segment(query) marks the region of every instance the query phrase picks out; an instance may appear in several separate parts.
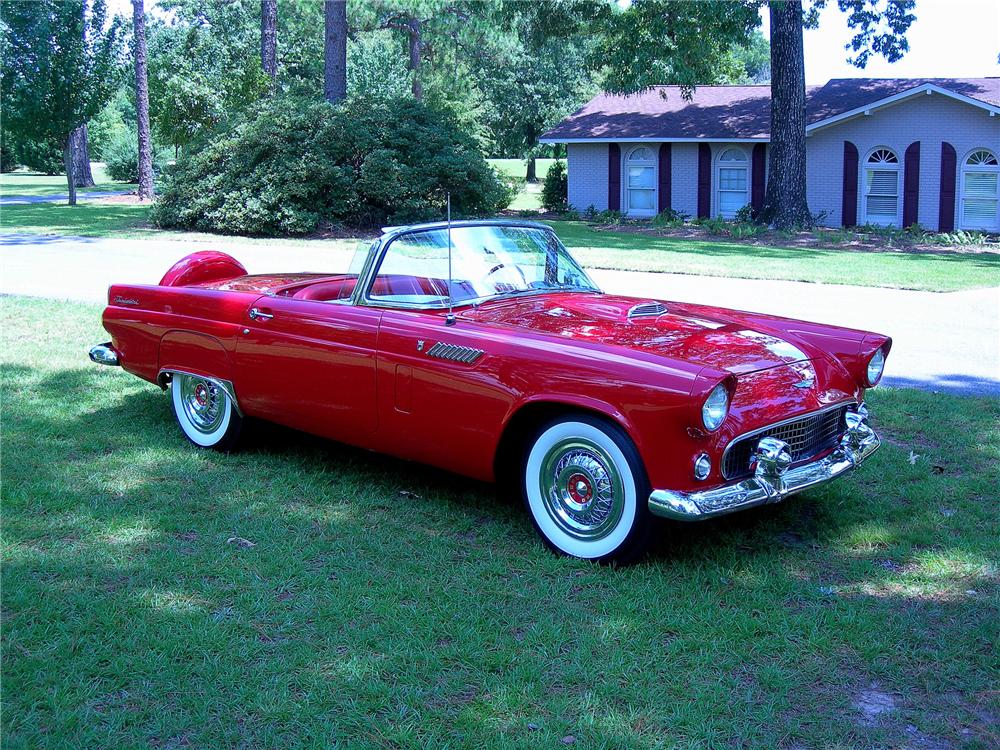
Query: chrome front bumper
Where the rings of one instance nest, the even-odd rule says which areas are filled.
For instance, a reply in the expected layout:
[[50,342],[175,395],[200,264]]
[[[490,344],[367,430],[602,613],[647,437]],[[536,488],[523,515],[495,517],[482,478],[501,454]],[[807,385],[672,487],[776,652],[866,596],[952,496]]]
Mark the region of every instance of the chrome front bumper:
[[867,411],[862,404],[857,411],[847,413],[847,430],[838,447],[824,458],[789,469],[791,460],[787,444],[774,438],[762,438],[753,454],[754,476],[745,480],[702,491],[688,493],[665,490],[654,490],[648,500],[649,509],[655,515],[678,520],[700,520],[764,504],[778,502],[789,496],[827,482],[855,468],[877,450],[880,444],[878,436],[867,424]]

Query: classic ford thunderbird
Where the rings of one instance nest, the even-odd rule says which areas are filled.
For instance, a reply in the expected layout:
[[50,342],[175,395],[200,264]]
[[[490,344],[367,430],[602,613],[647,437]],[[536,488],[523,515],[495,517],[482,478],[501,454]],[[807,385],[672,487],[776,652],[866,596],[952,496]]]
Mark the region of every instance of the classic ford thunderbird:
[[885,335],[753,313],[602,293],[546,224],[490,220],[388,228],[346,272],[248,275],[241,263],[221,252],[197,252],[176,263],[157,285],[113,285],[102,321],[112,340],[91,349],[91,360],[126,370],[167,390],[181,431],[197,446],[228,450],[236,445],[245,419],[257,418],[484,480],[515,480],[534,525],[551,549],[583,558],[622,562],[634,561],[652,536],[654,516],[693,521],[781,500],[851,471],[875,451],[880,442],[868,423],[863,394],[878,383],[892,341]]

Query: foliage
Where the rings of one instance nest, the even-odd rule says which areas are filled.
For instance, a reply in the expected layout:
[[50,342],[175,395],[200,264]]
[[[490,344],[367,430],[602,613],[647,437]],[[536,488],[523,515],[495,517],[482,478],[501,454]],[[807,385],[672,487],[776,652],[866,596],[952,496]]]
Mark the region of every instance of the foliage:
[[12,134],[4,133],[5,139],[10,143],[10,147],[14,160],[25,167],[30,171],[48,175],[63,175],[65,170],[63,155],[63,151],[58,139],[52,138],[41,140],[22,138]]
[[[108,176],[117,182],[134,183],[138,182],[139,174],[139,166],[138,141],[135,133],[123,130],[112,138],[104,147],[104,156],[105,166]],[[170,156],[169,150],[154,148],[152,153],[154,177],[162,174],[166,166]]]
[[321,221],[361,226],[418,221],[443,215],[446,191],[451,191],[453,212],[456,216],[494,213],[508,204],[513,195],[480,155],[474,140],[462,131],[448,112],[436,110],[415,100],[355,103],[335,107],[326,103],[299,99],[275,98],[229,128],[219,130],[202,150],[182,156],[170,175],[154,214],[161,226],[258,235],[303,234],[314,231]]
[[224,0],[164,0],[158,5],[173,14],[172,23],[152,22],[148,26],[150,118],[153,130],[159,142],[185,147],[229,117],[238,117],[269,91],[270,81],[261,66],[259,47],[260,32],[259,3]]
[[750,204],[746,204],[736,211],[734,218],[734,222],[744,224],[748,224],[757,223],[754,210]]
[[[847,24],[855,33],[846,47],[854,54],[847,61],[862,70],[873,55],[880,55],[890,62],[896,62],[910,49],[905,35],[916,16],[911,13],[915,5],[915,0],[837,0],[838,8],[848,14]],[[815,0],[807,22],[815,25],[816,13],[826,5],[828,0]]]
[[136,119],[135,106],[124,89],[120,89],[116,95],[88,124],[88,136],[90,156],[93,161],[103,161],[106,148],[110,142],[126,133],[131,133],[135,138]]
[[22,140],[45,142],[55,141],[62,147],[71,132],[99,112],[119,86],[120,25],[117,18],[106,24],[105,0],[95,0],[87,13],[82,13],[80,4],[51,0],[38,0],[28,3],[6,1],[2,2],[3,30],[0,40],[0,49],[4,62],[0,85],[0,97],[4,118],[4,128]]
[[686,221],[690,218],[689,214],[683,213],[671,208],[666,208],[650,220],[650,224],[654,226],[676,228],[683,226]]
[[568,209],[568,176],[565,163],[557,159],[550,167],[545,177],[542,192],[542,205],[546,211],[561,212]]
[[770,43],[760,30],[754,30],[750,35],[745,43],[736,44],[732,46],[730,53],[739,71],[739,75],[726,82],[739,85],[766,84],[770,83],[771,74]]
[[591,203],[581,214],[582,218],[586,221],[593,224],[609,226],[622,224],[625,219],[624,215],[619,211],[609,209],[599,210]]
[[16,157],[9,145],[0,144],[0,173],[8,173],[16,171],[21,165],[16,161]]

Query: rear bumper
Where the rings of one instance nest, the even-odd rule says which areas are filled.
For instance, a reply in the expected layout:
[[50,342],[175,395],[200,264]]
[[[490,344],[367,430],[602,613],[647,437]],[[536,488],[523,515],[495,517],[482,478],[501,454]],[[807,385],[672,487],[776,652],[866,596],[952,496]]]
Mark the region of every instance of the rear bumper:
[[105,343],[97,345],[91,348],[89,352],[89,358],[96,363],[109,366],[120,366],[118,354],[110,342]]
[[649,509],[655,515],[678,520],[700,520],[765,504],[778,502],[789,496],[830,481],[854,469],[876,451],[880,444],[879,438],[866,422],[867,412],[862,405],[858,411],[848,413],[848,428],[838,447],[821,459],[792,468],[787,468],[791,460],[784,442],[771,438],[762,438],[753,456],[756,463],[754,477],[703,491],[689,493],[666,490],[654,490],[648,500]]

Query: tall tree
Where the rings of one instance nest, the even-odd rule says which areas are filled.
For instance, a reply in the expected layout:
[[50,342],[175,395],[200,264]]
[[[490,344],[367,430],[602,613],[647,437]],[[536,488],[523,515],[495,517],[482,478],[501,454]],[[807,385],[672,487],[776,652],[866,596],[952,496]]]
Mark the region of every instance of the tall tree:
[[803,10],[801,2],[790,0],[769,3],[771,62],[771,93],[770,160],[764,206],[761,215],[762,220],[779,228],[789,228],[800,225],[808,225],[811,221],[806,195],[805,104],[805,80],[803,46]]
[[144,4],[143,0],[132,0],[133,8],[133,33],[137,126],[138,152],[138,196],[140,200],[154,199],[152,153],[152,143],[150,133],[146,30]]
[[71,132],[69,144],[74,166],[74,181],[76,187],[90,187],[95,185],[91,167],[88,140],[88,130],[85,123]]
[[[827,4],[827,0],[815,0],[807,13],[800,2],[789,0],[770,0],[768,9],[771,26],[771,147],[768,178],[762,219],[781,229],[812,224],[813,219],[806,200],[806,139],[803,28],[817,26],[819,13]],[[873,54],[880,54],[892,63],[901,58],[909,48],[905,35],[915,17],[910,11],[916,3],[912,0],[869,0],[838,0],[838,9],[848,13],[848,24],[856,32],[845,48],[854,53],[847,60],[862,69]]]
[[108,24],[104,0],[95,0],[88,14],[82,14],[78,5],[55,0],[37,0],[30,2],[3,0],[0,4],[2,23],[0,50],[4,63],[0,72],[0,101],[3,111],[5,129],[16,137],[45,142],[57,141],[63,151],[70,205],[76,205],[76,171],[70,142],[72,133],[100,111],[115,93],[120,81],[120,31],[117,19]]
[[324,96],[326,100],[335,103],[345,99],[347,90],[347,27],[346,0],[325,0],[324,87]]
[[277,0],[261,0],[261,63],[263,71],[270,79],[273,88],[277,74]]

